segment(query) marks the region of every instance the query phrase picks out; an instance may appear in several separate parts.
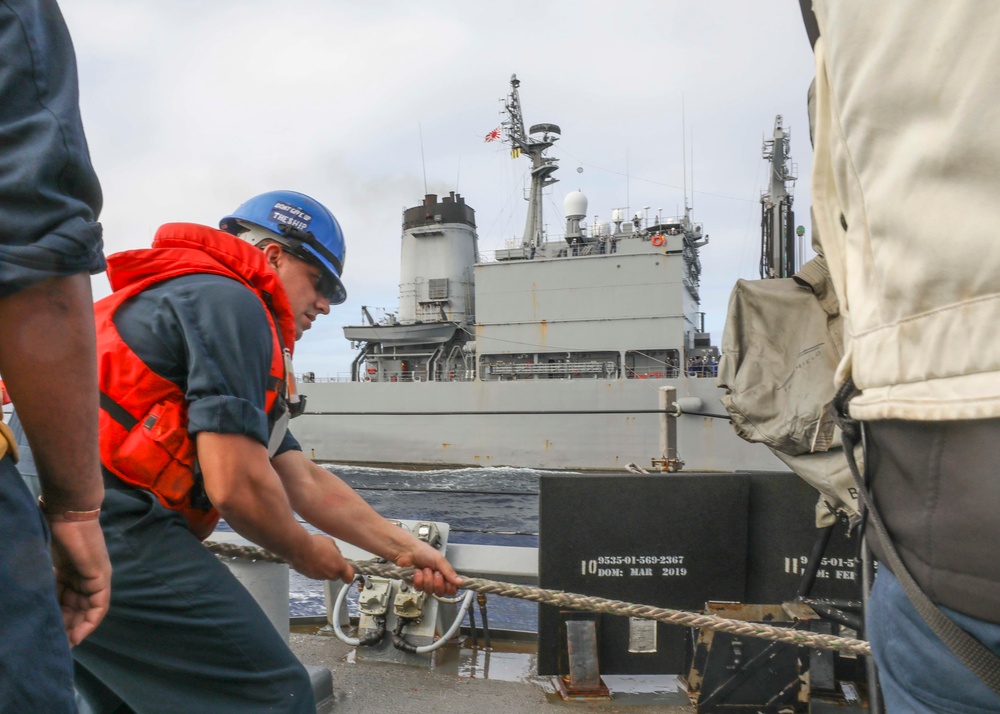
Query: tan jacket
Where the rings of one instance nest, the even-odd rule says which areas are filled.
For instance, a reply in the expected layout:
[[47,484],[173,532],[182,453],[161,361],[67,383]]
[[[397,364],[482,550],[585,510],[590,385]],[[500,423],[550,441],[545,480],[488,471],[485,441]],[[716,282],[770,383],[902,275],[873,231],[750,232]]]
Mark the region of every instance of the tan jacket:
[[817,66],[815,152],[812,180],[813,209],[845,323],[845,353],[837,369],[837,383],[851,377],[862,392],[851,404],[851,414],[860,419],[950,420],[1000,418],[1000,168],[1000,3],[959,0],[891,0],[814,0],[821,36],[815,48]]

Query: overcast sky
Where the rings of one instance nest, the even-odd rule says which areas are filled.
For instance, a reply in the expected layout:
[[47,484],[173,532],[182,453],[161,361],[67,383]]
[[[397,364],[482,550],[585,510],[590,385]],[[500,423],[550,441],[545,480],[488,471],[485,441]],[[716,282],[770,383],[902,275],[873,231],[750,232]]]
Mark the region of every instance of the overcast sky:
[[[589,214],[607,221],[616,206],[671,215],[683,210],[683,121],[687,128],[689,202],[711,239],[702,252],[702,306],[715,343],[720,343],[728,296],[735,279],[757,277],[761,191],[767,181],[760,146],[780,113],[792,135],[792,157],[797,166],[796,221],[808,229],[810,153],[805,97],[814,68],[797,3],[791,0],[641,1],[544,0],[503,2],[288,0],[63,0],[62,6],[78,55],[83,118],[105,199],[102,216],[107,253],[148,246],[158,225],[178,220],[212,225],[248,197],[281,187],[309,193],[332,209],[348,237],[347,302],[315,324],[296,348],[296,369],[324,376],[347,372],[353,355],[340,326],[359,323],[361,305],[394,309],[398,299],[401,209],[419,204],[425,188],[440,195],[456,189],[476,211],[481,252],[493,251],[523,232],[528,159],[512,160],[507,146],[482,140],[498,124],[511,73],[517,73],[526,125],[550,121],[562,127],[562,138],[551,152],[562,166],[545,200],[545,224],[554,235],[563,233],[562,205],[565,194],[580,188],[589,198]],[[106,278],[94,280],[96,296],[108,294]]]

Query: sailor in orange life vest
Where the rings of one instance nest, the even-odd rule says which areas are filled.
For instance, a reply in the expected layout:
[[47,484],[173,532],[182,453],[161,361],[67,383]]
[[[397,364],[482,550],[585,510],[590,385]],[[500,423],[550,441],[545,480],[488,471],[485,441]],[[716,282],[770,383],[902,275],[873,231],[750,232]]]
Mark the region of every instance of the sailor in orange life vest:
[[295,569],[311,578],[350,581],[355,575],[330,537],[308,533],[293,516],[402,566],[415,565],[415,587],[431,594],[454,594],[461,579],[436,550],[381,517],[338,477],[307,459],[286,426],[301,408],[294,397],[291,358],[295,343],[317,318],[347,297],[341,281],[346,247],[340,227],[330,210],[303,194],[277,190],[254,197],[221,221],[222,231],[190,223],[161,226],[151,248],[110,255],[108,273],[114,293],[96,304],[101,411],[101,455],[106,491],[101,518],[114,570],[110,611],[99,629],[74,651],[77,687],[95,712],[135,712],[315,712],[308,675],[248,593],[200,542],[212,532],[221,515],[238,533],[288,560]]

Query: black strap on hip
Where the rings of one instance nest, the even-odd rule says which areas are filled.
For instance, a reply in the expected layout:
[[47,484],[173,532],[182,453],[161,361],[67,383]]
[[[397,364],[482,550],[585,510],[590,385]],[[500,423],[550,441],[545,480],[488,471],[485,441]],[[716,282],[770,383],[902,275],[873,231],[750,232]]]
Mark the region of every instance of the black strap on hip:
[[[855,446],[861,442],[864,451],[864,434],[862,424],[848,415],[849,402],[859,391],[850,380],[839,389],[834,401],[837,422],[841,429],[845,452],[850,470],[869,517],[869,521],[874,528],[888,565],[901,584],[904,591],[914,607],[934,633],[962,663],[996,693],[1000,696],[1000,657],[972,635],[961,628],[945,615],[925,594],[902,562],[876,509],[865,479],[860,472],[855,459]],[[864,454],[864,464],[867,472],[868,458]]]

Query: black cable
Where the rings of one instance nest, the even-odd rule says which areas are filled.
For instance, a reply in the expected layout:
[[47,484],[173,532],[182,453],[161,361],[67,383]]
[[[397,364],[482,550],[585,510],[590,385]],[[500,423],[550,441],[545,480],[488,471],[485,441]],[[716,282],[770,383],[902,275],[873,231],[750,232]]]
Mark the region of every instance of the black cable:
[[823,598],[801,597],[801,601],[810,606],[814,603],[831,607],[848,612],[859,614],[861,613],[863,604],[860,600],[853,600],[837,598]]
[[535,496],[539,495],[538,491],[496,491],[474,490],[448,489],[430,489],[410,487],[378,486],[370,486],[352,485],[353,490],[366,491],[391,491],[425,493],[440,493],[470,495],[492,495]]
[[[677,410],[649,409],[623,409],[619,410],[536,410],[528,411],[524,410],[516,411],[383,411],[375,412],[369,411],[347,412],[305,412],[311,416],[474,416],[478,415],[487,416],[563,415],[593,415],[630,414],[665,414],[669,416],[678,416]],[[731,420],[729,415],[687,411],[681,410],[680,415],[698,416]]]
[[376,620],[376,628],[368,630],[358,636],[358,646],[373,646],[379,644],[382,640],[386,632],[386,616],[379,616],[375,618]]
[[812,552],[807,562],[800,579],[797,596],[801,598],[809,594],[814,584],[824,555],[835,526],[831,525],[817,529]]
[[456,533],[472,533],[498,535],[517,536],[538,536],[539,532],[523,531],[503,531],[480,529],[465,529],[452,527],[449,532]]
[[804,601],[819,615],[825,619],[830,620],[857,631],[862,627],[862,617],[858,614],[848,613],[817,601],[809,601]]
[[411,653],[416,653],[416,646],[407,640],[402,631],[406,625],[412,621],[409,618],[399,617],[396,626],[393,631],[392,643],[395,648],[399,650]]

